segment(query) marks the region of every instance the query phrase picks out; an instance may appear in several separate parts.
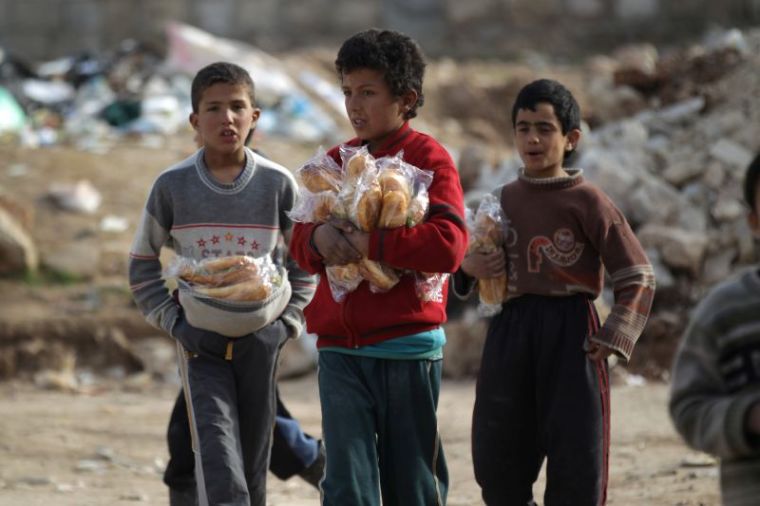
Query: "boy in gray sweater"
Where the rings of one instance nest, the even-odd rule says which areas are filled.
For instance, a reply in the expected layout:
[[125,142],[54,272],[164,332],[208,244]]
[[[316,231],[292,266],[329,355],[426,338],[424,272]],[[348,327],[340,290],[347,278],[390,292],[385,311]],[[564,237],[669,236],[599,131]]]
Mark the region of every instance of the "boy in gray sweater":
[[289,171],[245,148],[246,137],[256,124],[260,111],[255,105],[254,85],[248,73],[237,65],[220,62],[201,69],[193,80],[191,94],[193,110],[189,121],[204,143],[194,155],[162,172],[151,189],[130,251],[129,278],[135,301],[149,322],[177,339],[182,380],[187,400],[196,461],[196,476],[199,504],[264,505],[268,462],[276,406],[274,377],[279,352],[286,339],[300,335],[303,323],[303,308],[314,294],[314,280],[288,258],[280,272],[282,280],[264,300],[253,302],[227,302],[197,297],[183,284],[174,299],[164,284],[159,256],[162,246],[170,246],[177,255],[193,260],[240,255],[262,258],[273,255],[281,236],[289,240],[292,224],[287,214],[296,201],[297,184]]
[[[722,501],[725,506],[756,506],[760,500],[760,266],[755,266],[716,286],[697,307],[692,316],[674,366],[670,404],[670,413],[676,428],[690,446],[720,458],[720,478]],[[760,154],[748,167],[744,184],[744,196],[749,208],[748,221],[755,237],[760,238]]]

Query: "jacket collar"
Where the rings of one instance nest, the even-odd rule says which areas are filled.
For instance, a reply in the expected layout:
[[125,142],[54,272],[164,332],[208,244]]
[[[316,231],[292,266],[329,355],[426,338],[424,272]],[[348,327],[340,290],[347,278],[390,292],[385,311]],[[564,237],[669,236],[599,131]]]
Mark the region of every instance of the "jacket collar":
[[[405,121],[402,126],[389,136],[372,154],[376,158],[397,154],[403,142],[408,136],[414,132],[408,121]],[[354,138],[346,144],[352,146],[358,146],[368,143],[358,138]]]

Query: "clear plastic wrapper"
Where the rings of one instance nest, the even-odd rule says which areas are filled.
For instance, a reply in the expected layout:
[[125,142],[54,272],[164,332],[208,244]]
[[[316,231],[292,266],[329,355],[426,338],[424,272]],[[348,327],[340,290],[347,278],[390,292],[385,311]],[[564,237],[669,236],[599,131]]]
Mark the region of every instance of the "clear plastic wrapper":
[[341,302],[347,294],[355,290],[363,280],[358,264],[354,263],[340,266],[326,266],[326,273],[333,298],[337,302]]
[[208,330],[233,338],[244,336],[263,328],[281,315],[289,302],[292,292],[285,268],[275,264],[269,256],[255,258],[244,255],[231,256],[198,260],[177,256],[169,263],[164,271],[164,276],[177,278],[178,284],[178,301],[189,324],[195,327]]
[[370,290],[374,293],[381,293],[386,292],[395,286],[400,280],[399,274],[392,268],[381,263],[366,258],[362,258],[359,263],[359,271],[362,277],[370,283]]
[[[342,146],[338,149],[342,165],[336,169],[338,164],[321,150],[296,172],[301,186],[298,202],[289,215],[295,222],[322,223],[334,217],[350,221],[362,231],[370,232],[378,228],[395,228],[405,226],[415,226],[423,221],[429,206],[428,190],[433,178],[432,172],[422,170],[403,161],[403,151],[391,157],[376,159],[370,154],[366,146]],[[363,279],[369,282],[371,290],[376,293],[389,290],[399,282],[401,273],[390,267],[365,258],[358,263],[346,266],[329,266],[326,270],[331,290],[336,301],[342,300],[349,291],[355,290]],[[432,282],[420,285],[432,289],[431,294],[421,293],[421,300],[433,300],[442,289]]]
[[339,148],[340,156],[342,160],[343,183],[339,192],[339,205],[335,213],[337,217],[356,221],[355,209],[358,200],[362,197],[359,188],[362,181],[367,181],[363,184],[370,184],[377,169],[375,158],[370,154],[366,146],[352,147],[343,145]]
[[[506,235],[506,221],[498,198],[492,194],[486,194],[482,199],[476,212],[467,214],[467,222],[470,235],[470,243],[468,247],[468,252],[491,253],[503,246]],[[479,313],[485,316],[492,316],[501,310],[501,306],[507,295],[507,276],[504,274],[495,278],[483,279],[478,279],[478,288],[480,303],[478,309]]]
[[331,190],[313,193],[304,187],[299,188],[299,197],[294,208],[287,214],[292,221],[304,223],[323,223],[327,221],[335,215],[338,204],[338,197],[337,193]]
[[311,193],[316,194],[327,191],[331,191],[337,194],[342,185],[343,175],[341,166],[320,147],[317,152],[317,154],[296,170],[295,175],[301,187],[305,188]]
[[371,232],[377,228],[382,209],[383,201],[382,189],[378,180],[378,172],[376,166],[371,166],[366,169],[354,184],[350,191],[351,195],[345,194],[344,204],[348,210],[347,218],[361,230],[365,232]]
[[282,283],[282,275],[268,256],[259,258],[242,255],[223,257],[199,260],[178,256],[173,259],[164,271],[164,276],[168,278],[177,278],[181,287],[191,292],[194,297],[233,301],[259,301],[268,298],[276,287]]
[[424,302],[436,302],[441,303],[444,299],[444,286],[450,275],[449,273],[433,273],[415,272],[415,287],[418,298]]

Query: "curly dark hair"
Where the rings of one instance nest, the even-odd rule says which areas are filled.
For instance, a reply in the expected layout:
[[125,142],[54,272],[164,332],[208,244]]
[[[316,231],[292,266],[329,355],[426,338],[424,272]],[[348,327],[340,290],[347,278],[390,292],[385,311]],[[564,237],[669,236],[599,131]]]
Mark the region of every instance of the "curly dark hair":
[[745,202],[753,212],[757,212],[757,204],[756,197],[758,189],[758,185],[760,185],[760,154],[758,154],[747,168],[744,179],[743,190]]
[[339,76],[357,69],[365,68],[381,71],[392,94],[398,98],[411,89],[417,93],[417,101],[404,115],[405,120],[413,118],[417,115],[416,110],[424,104],[424,97],[422,89],[426,63],[421,48],[413,39],[399,32],[372,28],[358,33],[346,40],[342,45],[335,61],[335,66]]
[[227,62],[216,62],[206,66],[197,72],[192,82],[191,89],[191,100],[193,113],[197,113],[203,92],[213,85],[219,83],[223,83],[235,85],[242,85],[247,87],[252,105],[255,107],[255,85],[249,73],[243,68],[235,64]]

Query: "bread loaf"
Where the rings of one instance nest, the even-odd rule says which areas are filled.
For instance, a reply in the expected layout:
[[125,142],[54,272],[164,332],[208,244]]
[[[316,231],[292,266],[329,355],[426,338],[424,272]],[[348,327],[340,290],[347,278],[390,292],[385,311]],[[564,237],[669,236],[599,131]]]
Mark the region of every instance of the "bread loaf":
[[222,286],[236,282],[235,279],[242,279],[258,274],[258,269],[252,258],[242,255],[234,255],[225,257],[204,260],[197,266],[184,266],[179,273],[179,277],[188,282],[195,284],[214,286]]
[[321,165],[305,165],[299,172],[299,177],[301,182],[307,189],[313,193],[317,193],[325,191],[339,191],[340,183],[340,174],[337,173]]
[[338,282],[351,284],[361,276],[358,264],[352,262],[351,264],[330,266],[329,269],[333,280]]
[[330,217],[334,214],[338,201],[337,194],[329,191],[325,191],[314,195],[313,210],[313,221],[316,223],[322,223],[328,221]]
[[378,177],[383,193],[386,193],[392,191],[401,191],[408,195],[411,193],[408,180],[406,178],[402,173],[397,170],[389,169],[385,169],[380,172]]
[[370,161],[370,155],[364,151],[358,151],[349,158],[346,164],[345,174],[347,179],[352,180],[357,180],[365,171]]
[[402,191],[394,191],[383,192],[382,203],[382,208],[378,224],[379,228],[396,228],[406,225],[409,206],[409,199],[408,194]]
[[220,299],[240,301],[254,301],[263,300],[271,294],[271,287],[258,278],[251,280],[222,287],[205,287],[201,286],[194,288],[197,293],[210,297]]
[[356,224],[363,232],[372,232],[377,226],[383,203],[383,197],[380,185],[376,183],[372,183],[361,195],[358,200],[356,208]]
[[499,305],[506,299],[507,291],[507,279],[506,274],[495,278],[482,279],[478,280],[478,287],[480,299],[483,303],[491,305]]
[[389,290],[399,282],[399,276],[390,268],[386,267],[375,261],[364,258],[359,262],[359,271],[364,279],[379,289],[383,291]]

